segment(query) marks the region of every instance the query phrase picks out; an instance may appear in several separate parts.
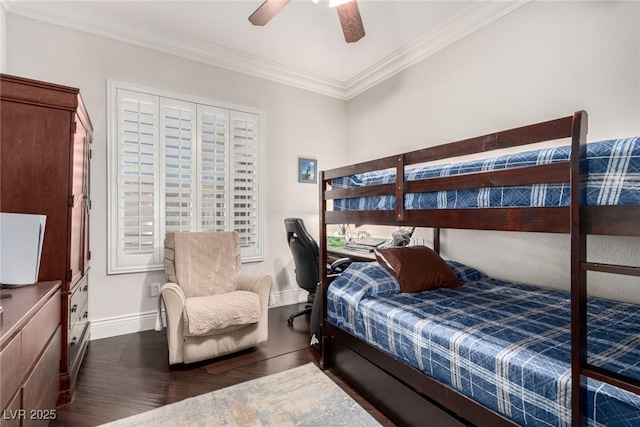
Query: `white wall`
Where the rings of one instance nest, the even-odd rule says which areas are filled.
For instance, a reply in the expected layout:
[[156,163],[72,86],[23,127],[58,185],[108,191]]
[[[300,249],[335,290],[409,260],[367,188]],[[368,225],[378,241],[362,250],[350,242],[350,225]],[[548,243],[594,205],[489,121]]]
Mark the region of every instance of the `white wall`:
[[6,72],[7,54],[7,45],[6,16],[7,14],[5,8],[4,3],[0,3],[0,72],[4,73]]
[[[532,2],[450,46],[431,57],[349,101],[347,107],[349,162],[362,161],[572,114],[575,110],[586,109],[589,114],[589,141],[640,134],[640,2],[587,2]],[[444,255],[477,267],[494,276],[554,287],[569,287],[569,236],[560,235],[444,230],[442,237]],[[640,238],[610,239],[598,238],[590,240],[594,260],[618,259],[631,265],[640,265]],[[589,286],[593,293],[640,302],[640,286],[630,280],[617,289],[605,285]],[[624,281],[617,276],[597,276],[590,283]]]
[[317,158],[320,169],[341,166],[346,162],[346,105],[343,101],[120,42],[72,30],[15,15],[7,14],[8,51],[8,73],[80,88],[94,127],[94,136],[91,178],[92,207],[90,232],[92,256],[90,278],[90,316],[93,323],[92,339],[153,327],[153,315],[157,300],[147,297],[149,283],[165,281],[162,273],[106,275],[107,242],[107,137],[106,108],[107,78],[261,109],[265,112],[264,142],[266,146],[265,173],[266,178],[265,199],[266,258],[264,262],[242,265],[245,273],[267,273],[274,277],[274,289],[281,305],[306,299],[306,293],[297,287],[293,273],[293,262],[286,242],[283,221],[286,216],[302,217],[314,234],[318,234],[318,186],[297,183],[297,156]]

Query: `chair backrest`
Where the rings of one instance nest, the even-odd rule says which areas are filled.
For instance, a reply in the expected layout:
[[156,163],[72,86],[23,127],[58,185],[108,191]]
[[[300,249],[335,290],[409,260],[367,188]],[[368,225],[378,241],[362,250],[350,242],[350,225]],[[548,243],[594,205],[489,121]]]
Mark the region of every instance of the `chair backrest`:
[[314,294],[319,280],[319,253],[317,241],[309,234],[301,218],[287,218],[284,220],[287,236],[287,240],[294,260],[296,279],[298,286]]
[[165,239],[165,274],[168,282],[177,283],[182,289],[186,297],[205,296],[219,294],[234,291],[236,286],[235,281],[240,272],[241,257],[237,232],[167,232]]

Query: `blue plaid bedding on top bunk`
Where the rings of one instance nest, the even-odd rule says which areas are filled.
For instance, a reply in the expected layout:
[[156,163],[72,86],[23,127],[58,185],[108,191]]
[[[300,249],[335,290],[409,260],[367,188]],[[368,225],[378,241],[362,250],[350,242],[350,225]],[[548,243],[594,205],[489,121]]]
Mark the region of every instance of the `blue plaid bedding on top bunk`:
[[[457,263],[448,262],[465,285],[454,289],[440,289],[412,294],[400,293],[399,285],[387,270],[375,262],[353,264],[331,284],[328,294],[328,316],[330,322],[379,348],[522,425],[545,426],[569,426],[571,421],[570,304],[567,292],[505,282],[489,278],[481,273]],[[590,363],[640,379],[640,305],[590,298],[588,302],[588,350]],[[589,378],[588,383],[589,426],[640,426],[640,397]]]
[[[587,205],[640,205],[640,137],[595,142],[587,144],[588,177],[587,188]],[[569,206],[570,190],[568,183],[522,186],[440,191],[410,194],[405,195],[405,209],[440,209],[463,208]],[[507,155],[486,159],[443,165],[437,165],[409,168],[405,172],[405,180],[409,181],[437,177],[561,162],[570,159],[570,146],[563,146]],[[334,211],[375,210],[393,210],[396,206],[396,195],[334,199]],[[350,188],[395,182],[395,170],[385,170],[332,179],[332,188]]]

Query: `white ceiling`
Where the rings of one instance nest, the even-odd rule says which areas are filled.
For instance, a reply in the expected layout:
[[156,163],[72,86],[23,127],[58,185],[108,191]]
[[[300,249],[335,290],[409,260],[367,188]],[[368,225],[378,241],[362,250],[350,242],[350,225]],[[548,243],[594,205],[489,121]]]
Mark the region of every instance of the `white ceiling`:
[[524,4],[528,1],[429,1],[425,0],[403,1],[359,0],[358,4],[367,35],[358,42],[347,44],[344,39],[336,10],[328,6],[328,0],[322,0],[317,4],[309,0],[293,0],[264,27],[252,26],[247,18],[261,4],[263,0],[205,1],[174,0],[169,1],[58,1],[2,0],[6,11],[174,54],[245,73],[289,84],[344,99],[348,99]]

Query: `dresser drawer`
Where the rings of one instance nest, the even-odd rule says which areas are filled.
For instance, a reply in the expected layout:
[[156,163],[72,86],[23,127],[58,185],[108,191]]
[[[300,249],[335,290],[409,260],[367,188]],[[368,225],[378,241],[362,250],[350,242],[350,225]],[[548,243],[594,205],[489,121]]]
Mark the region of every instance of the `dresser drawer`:
[[22,331],[23,336],[22,341],[22,359],[24,368],[23,375],[27,375],[27,369],[31,367],[42,351],[51,336],[60,324],[61,300],[60,292],[56,292],[46,303],[44,307],[29,321]]
[[88,276],[86,273],[83,278],[79,282],[72,294],[70,298],[69,309],[69,322],[68,326],[70,330],[74,329],[75,323],[83,318],[84,313],[88,298]]
[[78,308],[72,315],[70,322],[72,326],[69,332],[68,339],[68,344],[73,347],[77,343],[79,342],[82,335],[83,330],[88,320],[88,304],[85,300],[85,304],[82,308]]
[[87,323],[88,319],[88,300],[84,300],[83,305],[75,309],[73,313],[70,313],[69,323],[70,327],[69,336],[69,342],[70,342],[73,331],[77,329],[82,327],[83,324]]
[[23,426],[47,425],[52,418],[50,417],[55,417],[55,408],[58,396],[59,374],[61,347],[61,326],[57,330],[24,385],[23,390],[23,408],[27,414],[35,414],[37,415],[27,417],[23,422]]
[[0,377],[2,380],[0,388],[0,411],[7,405],[18,389],[22,380],[23,376],[21,360],[22,338],[22,333],[18,331],[18,334],[4,347],[0,353]]
[[69,333],[69,337],[68,344],[70,348],[69,351],[72,352],[74,351],[74,347],[78,347],[82,340],[84,334],[84,330],[88,322],[77,322],[73,329]]
[[18,392],[10,403],[6,407],[3,412],[0,418],[0,427],[21,427],[21,419],[24,418],[21,409],[21,392]]
[[82,326],[83,329],[88,322],[89,313],[88,310],[88,301],[85,301],[85,304],[83,308],[79,311],[77,319],[77,323]]

